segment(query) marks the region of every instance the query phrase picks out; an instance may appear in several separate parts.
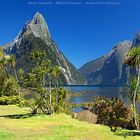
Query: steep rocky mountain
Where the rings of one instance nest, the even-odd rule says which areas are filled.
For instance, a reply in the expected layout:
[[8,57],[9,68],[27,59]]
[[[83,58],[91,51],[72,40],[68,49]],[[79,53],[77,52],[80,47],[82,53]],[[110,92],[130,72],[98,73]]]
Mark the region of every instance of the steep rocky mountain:
[[132,47],[138,47],[136,46],[140,45],[140,32],[138,32],[135,36],[134,40],[133,41]]
[[15,39],[11,42],[5,45],[4,46],[4,52],[8,54],[13,54],[16,56],[16,60],[17,66],[16,64],[17,69],[20,67],[24,69],[27,72],[29,72],[34,65],[34,64],[31,63],[29,58],[31,53],[34,51],[39,49],[43,51],[44,50],[46,51],[47,55],[46,59],[50,59],[54,65],[59,65],[61,68],[61,77],[59,81],[62,84],[84,84],[85,82],[84,78],[82,77],[78,71],[68,60],[58,48],[57,46],[51,37],[47,24],[43,16],[38,12],[34,15],[34,16],[32,20],[28,21]]
[[84,65],[80,68],[80,73],[84,75],[87,80],[88,84],[92,84],[107,85],[123,85],[127,84],[130,77],[130,72],[132,75],[135,71],[134,69],[130,69],[130,67],[129,67],[124,64],[124,60],[128,52],[132,46],[132,43],[129,41],[123,41],[125,42],[118,43],[118,44],[114,46],[113,50],[111,51],[106,55],[102,57],[92,61]]
[[94,72],[101,70],[99,69],[103,67],[102,66],[104,63],[105,57],[103,56],[99,58],[98,58],[87,63],[82,66],[79,70],[82,74],[83,76],[87,78],[87,75],[90,75],[92,73],[96,73]]

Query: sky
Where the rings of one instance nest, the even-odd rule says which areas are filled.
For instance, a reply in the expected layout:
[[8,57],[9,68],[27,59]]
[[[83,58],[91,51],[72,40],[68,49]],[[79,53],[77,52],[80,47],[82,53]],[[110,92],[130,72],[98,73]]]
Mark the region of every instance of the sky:
[[90,61],[102,56],[106,54],[118,43],[122,41],[128,40],[132,41],[138,31],[140,31],[140,0],[0,0],[0,45],[3,45],[14,39],[22,28],[27,20],[31,20],[34,14],[38,11],[44,16],[48,24],[50,33],[52,37],[55,41],[59,48],[69,60],[75,67],[80,68],[84,64]]

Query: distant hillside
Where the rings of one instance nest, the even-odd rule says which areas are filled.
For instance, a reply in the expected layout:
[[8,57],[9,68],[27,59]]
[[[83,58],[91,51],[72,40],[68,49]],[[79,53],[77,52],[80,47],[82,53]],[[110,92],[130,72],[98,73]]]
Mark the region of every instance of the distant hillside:
[[[102,57],[87,63],[88,64],[83,65],[79,70],[82,75],[84,75],[87,80],[88,84],[92,84],[107,85],[126,85],[128,82],[130,78],[130,73],[133,74],[135,73],[135,70],[131,68],[124,64],[124,60],[128,52],[132,46],[132,43],[129,41],[123,41],[125,42],[118,43],[118,44],[114,46],[113,50],[112,50],[106,55]],[[133,44],[139,41],[137,39]]]

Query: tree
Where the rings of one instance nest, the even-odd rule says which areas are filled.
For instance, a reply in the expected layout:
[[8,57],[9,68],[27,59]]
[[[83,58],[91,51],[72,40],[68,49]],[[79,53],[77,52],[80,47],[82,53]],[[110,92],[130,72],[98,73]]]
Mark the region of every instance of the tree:
[[35,101],[33,105],[33,113],[37,113],[40,112],[46,114],[51,114],[54,112],[63,112],[67,111],[67,113],[69,109],[68,109],[69,107],[67,103],[67,97],[68,93],[65,89],[61,88],[55,88],[54,84],[55,79],[58,77],[60,70],[56,69],[58,68],[58,66],[52,65],[51,61],[46,59],[46,55],[45,51],[37,50],[38,51],[34,51],[31,55],[31,60],[33,64],[34,62],[34,69],[33,67],[30,73],[29,73],[25,76],[23,76],[23,72],[21,69],[19,72],[21,76],[21,78],[24,84],[24,88],[27,88],[34,92],[33,94],[34,96]]
[[24,70],[20,68],[18,71],[19,79],[19,84],[23,89],[24,85],[24,74],[25,76]]
[[136,99],[138,91],[138,89],[140,82],[140,46],[139,46],[132,48],[128,53],[126,58],[124,62],[126,64],[135,68],[136,68],[137,74],[137,79],[133,95],[133,100],[134,114],[134,122],[136,126],[137,130],[139,130],[139,125],[137,121],[137,114],[136,103]]
[[61,87],[59,88],[54,88],[52,91],[52,104],[54,112],[59,113],[63,113],[61,112],[69,114],[71,113],[71,106],[69,104],[67,98],[68,100],[69,92],[67,90]]
[[8,55],[4,54],[2,48],[0,48],[0,64],[3,65],[3,66],[5,69],[6,74],[9,79],[9,74],[8,70],[9,72],[11,67],[14,71],[14,74],[17,81],[18,83],[18,79],[16,70],[15,66],[16,66],[15,56],[13,55]]
[[[129,98],[132,102],[133,104],[133,101],[134,93],[137,82],[137,78],[138,77],[134,76],[130,78],[132,79],[129,80],[129,85],[130,93]],[[140,85],[139,83],[138,90],[136,98],[136,101],[139,101],[140,89]]]
[[[49,84],[50,88],[50,105],[52,101],[51,102],[52,98],[51,95],[52,97],[51,92],[52,84],[54,85],[52,86],[56,88],[56,104],[57,106],[58,99],[58,95],[57,88],[60,86],[58,84],[59,80],[59,76],[61,72],[61,68],[59,66],[55,66],[51,68],[48,74],[50,80]],[[53,83],[52,81],[53,78]]]
[[9,55],[5,55],[3,52],[2,48],[0,48],[0,96],[4,96],[4,95],[8,96],[17,95],[19,91],[18,90],[18,83],[12,75],[10,75],[9,70],[10,70],[9,65],[9,61],[10,57]]
[[4,55],[2,48],[0,48],[0,64],[1,66],[4,70],[7,76],[7,78],[9,78],[8,69],[8,61],[10,56],[8,55]]
[[18,78],[16,70],[15,66],[16,68],[15,56],[13,55],[11,55],[8,60],[10,67],[14,70],[14,74],[17,81],[18,82],[19,81]]
[[[47,74],[49,67],[49,63],[50,65],[49,61],[46,60],[46,55],[44,51],[43,52],[39,50],[34,52],[32,52],[30,57],[32,62],[33,63],[35,64],[34,68],[31,71],[25,78],[24,81],[25,88],[29,88],[30,90],[34,91],[35,107],[34,105],[33,112],[36,113],[39,109],[44,113],[48,113],[49,107],[47,102],[46,102],[48,99],[48,97],[46,89],[46,82],[45,78]],[[21,74],[23,74],[23,73],[20,69]]]
[[[41,110],[43,113],[48,114],[52,114],[53,110],[52,103],[52,75],[54,67],[51,65],[51,61],[46,59],[46,55],[45,51],[38,50],[31,53],[31,58],[30,56],[32,63],[36,64],[35,65],[34,67],[31,71],[26,77],[24,82],[27,88],[30,88],[33,92],[34,90],[35,96],[35,104],[36,104],[33,111],[35,113],[37,113],[37,110]],[[47,85],[49,85],[49,88],[46,88]]]
[[3,55],[1,47],[0,49],[0,95],[1,97],[3,93],[2,92],[4,87],[4,83],[6,76],[6,75],[3,63]]

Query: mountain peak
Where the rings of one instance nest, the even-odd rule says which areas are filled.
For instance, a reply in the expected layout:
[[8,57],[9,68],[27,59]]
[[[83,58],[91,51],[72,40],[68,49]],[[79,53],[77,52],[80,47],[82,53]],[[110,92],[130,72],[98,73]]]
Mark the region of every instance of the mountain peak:
[[128,40],[125,40],[125,41],[117,43],[114,47],[113,50],[119,49],[117,50],[124,49],[130,49],[130,46],[132,46],[132,42]]
[[[48,43],[49,45],[49,43],[51,39],[51,37],[49,31],[48,26],[46,22],[44,17],[43,16],[40,12],[36,12],[32,19],[27,21],[21,31],[20,31],[15,39],[9,43],[8,42],[5,46],[4,44],[4,47],[7,48],[8,52],[12,52],[10,51],[14,49],[12,49],[14,45],[15,46],[19,46],[19,45],[20,44],[22,39],[31,34],[35,36],[33,37],[38,37],[45,41],[47,45]],[[17,45],[17,42],[20,43],[18,44]]]
[[14,54],[16,57],[16,67],[17,69],[21,68],[27,73],[31,71],[34,66],[34,65],[31,60],[30,62],[30,57],[31,53],[39,49],[42,51],[46,51],[47,54],[46,59],[47,60],[51,60],[52,64],[52,66],[57,66],[59,65],[61,69],[61,74],[59,79],[59,83],[60,85],[69,84],[81,84],[85,83],[85,81],[76,68],[74,67],[57,47],[56,43],[53,40],[50,35],[47,24],[45,20],[45,19],[41,13],[37,12],[33,17],[31,20],[27,21],[22,29],[19,33],[17,37],[12,42],[5,45],[4,48],[4,52],[7,54]]
[[121,42],[117,43],[113,49],[107,54],[105,56],[98,59],[92,61],[82,66],[80,70],[80,73],[85,76],[89,84],[94,85],[92,84],[105,85],[103,84],[110,85],[121,85],[126,84],[129,77],[130,72],[131,72],[129,68],[125,65],[124,64],[124,60],[126,56],[132,45],[131,41],[126,40],[126,41]]
[[134,38],[132,47],[136,47],[140,45],[140,32],[138,32],[135,36],[135,38]]
[[34,16],[43,16],[41,13],[37,11]]
[[35,36],[38,37],[42,38],[44,41],[48,40],[50,37],[50,35],[47,23],[46,23],[45,19],[41,13],[40,12],[36,12],[32,19],[28,24],[30,27],[30,28]]
[[31,21],[32,23],[37,24],[42,23],[46,23],[46,22],[43,16],[40,12],[36,12],[35,15],[34,15],[32,20]]
[[33,34],[35,37],[38,37],[42,39],[47,43],[49,41],[51,37],[49,31],[48,26],[46,22],[44,17],[43,16],[40,12],[36,12],[32,19],[26,22],[24,26],[20,32],[19,33],[17,37],[16,36],[16,40],[19,40],[21,38],[25,35]]

